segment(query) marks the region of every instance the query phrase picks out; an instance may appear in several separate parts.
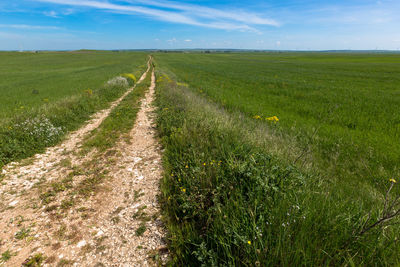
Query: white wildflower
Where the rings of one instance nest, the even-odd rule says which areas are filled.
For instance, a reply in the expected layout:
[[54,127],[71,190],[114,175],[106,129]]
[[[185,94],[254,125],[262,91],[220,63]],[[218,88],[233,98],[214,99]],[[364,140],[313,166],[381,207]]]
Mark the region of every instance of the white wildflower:
[[117,86],[128,87],[129,85],[129,83],[127,79],[123,77],[119,76],[117,77],[110,79],[112,80],[107,81],[107,85],[110,86]]

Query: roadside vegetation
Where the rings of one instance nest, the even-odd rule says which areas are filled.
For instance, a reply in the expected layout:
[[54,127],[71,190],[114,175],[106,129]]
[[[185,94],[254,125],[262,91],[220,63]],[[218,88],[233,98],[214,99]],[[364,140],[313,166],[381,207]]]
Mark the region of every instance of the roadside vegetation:
[[43,53],[35,54],[1,53],[2,62],[7,62],[8,69],[3,71],[5,65],[0,65],[2,72],[1,77],[6,77],[0,81],[0,91],[3,96],[0,101],[1,110],[0,123],[0,167],[12,161],[25,158],[42,151],[47,147],[56,144],[69,132],[76,129],[95,112],[106,107],[112,101],[118,98],[135,82],[135,78],[146,70],[146,54],[139,53],[87,52],[78,54],[72,53]]
[[[400,261],[398,237],[399,231],[397,215],[399,211],[396,161],[398,152],[394,137],[396,133],[395,106],[391,103],[400,100],[393,95],[396,78],[388,71],[393,65],[389,56],[343,55],[339,56],[306,54],[237,54],[233,55],[157,54],[155,58],[158,65],[157,92],[158,119],[157,124],[163,146],[165,174],[161,188],[164,213],[169,235],[172,265],[239,265],[260,266],[281,265],[285,266],[354,265],[395,265]],[[363,73],[369,68],[368,61],[391,81],[382,83],[378,77]],[[355,120],[364,120],[353,129],[345,125]],[[379,107],[385,107],[384,112],[372,120],[367,116],[379,113]],[[369,141],[384,135],[382,144]],[[373,84],[365,87],[364,79]],[[373,90],[378,85],[386,90]],[[347,100],[353,94],[352,103]],[[389,117],[388,110],[393,112]]]

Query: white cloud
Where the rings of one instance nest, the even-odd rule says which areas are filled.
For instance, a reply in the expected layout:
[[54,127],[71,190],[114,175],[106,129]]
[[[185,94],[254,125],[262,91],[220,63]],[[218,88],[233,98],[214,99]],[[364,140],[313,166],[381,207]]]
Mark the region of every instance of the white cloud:
[[[36,0],[34,1],[65,5],[76,6],[94,8],[118,13],[129,14],[139,14],[155,18],[162,21],[184,24],[202,27],[227,30],[249,31],[252,32],[260,33],[258,30],[246,24],[260,24],[277,26],[279,24],[275,21],[259,17],[254,14],[246,13],[232,13],[204,7],[192,5],[177,5],[172,2],[144,1],[140,0],[135,2],[124,0],[132,4],[128,5],[121,5],[112,3],[93,0]],[[164,7],[171,9],[177,9],[174,11],[167,11],[160,9],[147,7],[143,5],[134,5],[131,3],[143,3],[147,5],[154,6],[159,8]],[[208,18],[200,22],[199,18]]]
[[187,39],[183,41],[187,42],[192,42],[192,40],[190,39]]
[[49,17],[58,18],[60,17],[58,16],[57,12],[53,11],[46,11],[42,13],[44,14],[44,15]]
[[9,28],[16,29],[33,30],[55,30],[60,29],[59,27],[51,26],[41,26],[35,25],[17,24],[0,24],[0,28]]
[[175,38],[173,38],[166,41],[171,45],[177,42],[177,39]]
[[69,8],[67,9],[63,11],[62,10],[62,14],[68,16],[66,15],[70,15],[76,12],[74,11],[76,10]]

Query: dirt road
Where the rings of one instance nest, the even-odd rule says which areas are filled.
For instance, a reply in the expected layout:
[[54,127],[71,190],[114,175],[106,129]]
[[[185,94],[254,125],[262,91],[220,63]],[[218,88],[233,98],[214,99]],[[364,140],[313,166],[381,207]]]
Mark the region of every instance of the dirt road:
[[[85,126],[73,133],[60,145],[48,149],[45,154],[37,155],[23,163],[12,163],[2,169],[6,177],[0,186],[0,252],[4,254],[0,260],[0,266],[18,266],[29,261],[40,262],[45,266],[148,266],[164,262],[168,256],[164,240],[165,231],[159,217],[159,208],[157,197],[162,172],[160,148],[155,137],[152,102],[154,98],[155,77],[153,68],[150,87],[141,103],[141,108],[137,115],[136,122],[130,133],[100,157],[93,158],[94,152],[83,156],[79,153],[80,144],[89,133],[99,127],[104,120],[110,113],[134,88],[129,89],[121,98],[111,104],[110,108],[99,112]],[[142,82],[151,71],[151,57],[146,71],[137,83]],[[81,197],[78,193],[89,189],[88,193]],[[93,187],[94,180],[99,184]]]

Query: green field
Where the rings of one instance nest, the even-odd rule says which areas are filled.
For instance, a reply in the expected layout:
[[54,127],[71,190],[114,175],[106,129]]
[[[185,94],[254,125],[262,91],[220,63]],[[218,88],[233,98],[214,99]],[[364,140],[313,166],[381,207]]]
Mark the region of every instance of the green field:
[[[180,264],[188,264],[301,265],[391,265],[399,263],[397,238],[400,228],[379,223],[365,232],[366,228],[397,209],[397,202],[383,210],[383,201],[391,183],[388,179],[399,177],[400,147],[400,115],[399,111],[400,56],[395,54],[283,53],[242,53],[226,54],[167,53],[155,55],[159,73],[159,130],[166,148],[165,159],[167,172],[163,186],[166,213],[176,262]],[[398,187],[395,183],[389,198],[398,195]],[[278,123],[266,119],[277,115]]]
[[[400,113],[398,109],[400,102],[400,63],[400,55],[394,54],[373,55],[357,54],[286,53],[269,53],[271,54],[195,55],[176,54],[172,55],[158,55],[159,63],[176,74],[179,80],[192,86],[195,90],[203,92],[214,101],[231,110],[238,110],[249,116],[259,115],[263,118],[276,115],[279,119],[279,127],[292,138],[297,138],[299,142],[311,146],[313,156],[310,163],[328,168],[332,175],[374,181],[400,175],[398,164],[400,160]],[[313,132],[317,127],[317,132],[313,137]]]
[[[168,231],[168,246],[171,266],[371,266],[395,266],[400,263],[399,244],[400,185],[394,180],[400,180],[400,114],[398,110],[400,103],[400,54],[326,53],[193,53],[153,53],[156,75],[156,124],[163,151],[164,176],[162,180],[160,197],[163,219]],[[138,78],[145,71],[148,54],[140,52],[75,51],[77,52],[0,53],[0,167],[12,161],[26,158],[62,141],[69,132],[78,128],[95,112],[108,106],[135,83],[131,79],[128,84],[109,83],[124,73],[134,74]],[[142,98],[150,83],[149,74],[110,114],[103,122],[84,139],[82,154],[97,150],[97,156],[107,157],[107,152],[132,129]],[[97,172],[96,156],[91,162],[91,181],[82,188],[82,199],[104,180]],[[57,195],[52,188],[40,194],[43,202],[56,200]]]
[[31,53],[0,52],[0,120],[18,113],[23,109],[28,109],[43,105],[45,99],[50,102],[54,102],[66,97],[78,94],[88,89],[96,89],[100,87],[108,80],[122,73],[129,72],[146,63],[146,54],[142,53],[129,53],[77,51],[78,52],[53,52]]
[[[56,144],[70,131],[76,129],[97,110],[107,107],[109,102],[120,96],[127,88],[123,86],[105,84],[111,79],[124,73],[132,73],[138,77],[146,68],[147,54],[143,53],[123,52],[78,51],[74,52],[51,52],[29,53],[0,52],[0,166],[13,160],[27,157],[41,151],[46,147]],[[44,126],[38,128],[39,123]]]

